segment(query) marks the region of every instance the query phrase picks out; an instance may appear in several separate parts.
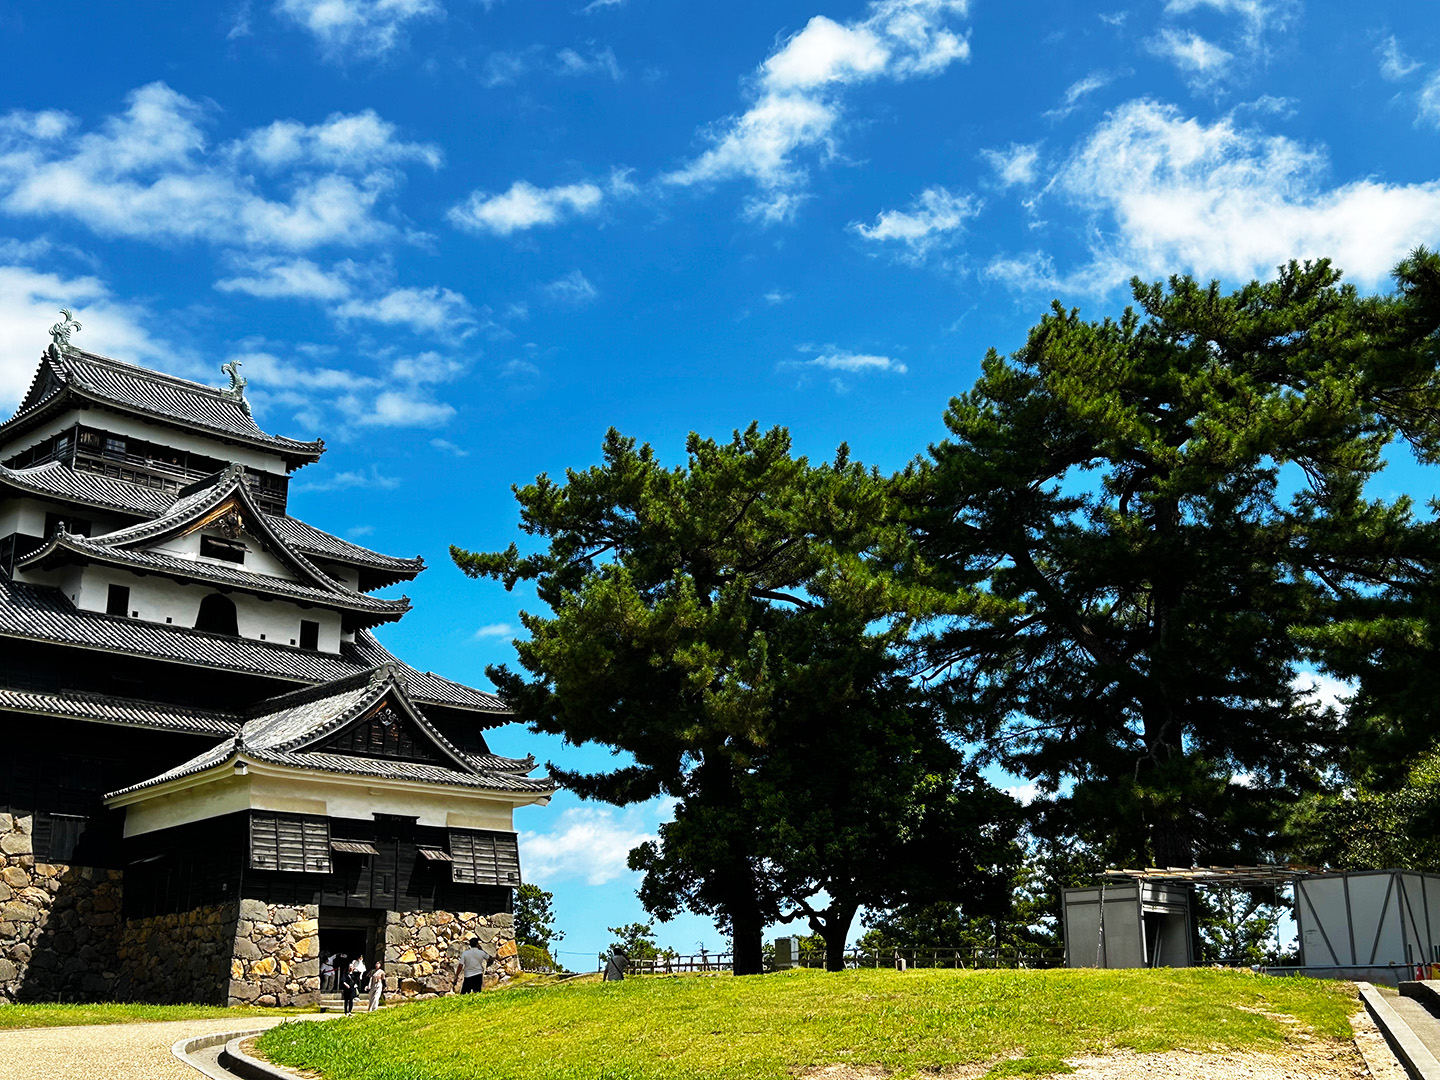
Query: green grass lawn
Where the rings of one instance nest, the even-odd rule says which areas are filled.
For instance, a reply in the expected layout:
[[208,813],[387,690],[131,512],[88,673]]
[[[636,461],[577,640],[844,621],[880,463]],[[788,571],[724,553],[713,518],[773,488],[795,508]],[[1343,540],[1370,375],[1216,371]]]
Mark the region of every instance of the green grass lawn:
[[903,1078],[976,1062],[993,1062],[989,1076],[1067,1072],[1061,1058],[1120,1047],[1143,1053],[1176,1049],[1281,1051],[1295,1037],[1349,1039],[1355,995],[1349,984],[1192,969],[1147,971],[855,971],[833,974],[803,970],[751,978],[655,978],[505,991],[412,1004],[344,1021],[282,1025],[261,1037],[258,1049],[276,1063],[319,1070],[327,1080],[647,1080],[792,1078],[813,1065],[875,1065]]
[[26,1028],[211,1019],[235,1019],[242,1025],[245,1017],[265,1015],[294,1015],[311,1010],[283,1009],[246,1009],[193,1005],[153,1005],[130,1003],[113,1004],[0,1004],[0,1030]]

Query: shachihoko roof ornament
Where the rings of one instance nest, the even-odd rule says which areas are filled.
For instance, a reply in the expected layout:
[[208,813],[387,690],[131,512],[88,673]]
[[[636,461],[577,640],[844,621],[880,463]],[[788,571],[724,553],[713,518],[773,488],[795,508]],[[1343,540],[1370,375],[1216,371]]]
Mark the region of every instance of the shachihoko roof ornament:
[[243,394],[249,381],[238,373],[242,364],[241,360],[233,360],[221,366],[220,370],[230,378],[230,386],[222,391],[225,395],[235,401],[248,417],[253,415],[250,404]]
[[69,340],[72,334],[82,329],[81,324],[73,318],[72,312],[68,309],[60,309],[60,313],[63,317],[63,321],[52,325],[49,332],[53,342],[47,349],[53,359],[58,360],[64,355],[70,353],[73,348]]

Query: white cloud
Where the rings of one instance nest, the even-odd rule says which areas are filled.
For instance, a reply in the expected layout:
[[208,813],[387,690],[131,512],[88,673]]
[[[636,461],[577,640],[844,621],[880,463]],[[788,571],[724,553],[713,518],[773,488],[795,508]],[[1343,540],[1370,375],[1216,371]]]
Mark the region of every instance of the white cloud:
[[518,837],[528,878],[544,883],[577,877],[592,886],[604,885],[627,873],[627,858],[630,850],[657,837],[639,807],[622,812],[610,808],[574,807],[565,810],[556,818],[549,832],[522,831]]
[[476,322],[471,305],[462,294],[440,286],[425,288],[407,287],[394,289],[380,296],[346,301],[335,308],[335,314],[342,319],[372,321],[387,325],[407,326],[416,333],[452,338],[462,338],[472,333]]
[[1357,688],[1345,681],[1320,673],[1307,671],[1297,674],[1292,683],[1292,688],[1306,703],[1321,709],[1333,709],[1343,714]]
[[84,328],[75,343],[82,347],[87,344],[136,363],[168,364],[173,371],[177,357],[175,347],[153,337],[146,324],[154,320],[144,308],[116,300],[103,280],[90,276],[74,278],[21,265],[0,265],[0,408],[8,410],[17,405],[27,389],[43,350],[50,344],[49,327],[61,320],[57,310],[63,306],[73,311]]
[[1417,121],[1425,122],[1440,129],[1440,71],[1427,80],[1419,96],[1419,107]]
[[1072,83],[1067,89],[1062,98],[1062,104],[1056,108],[1048,111],[1043,115],[1053,120],[1063,119],[1076,110],[1083,99],[1113,82],[1118,74],[1104,71],[1095,71]]
[[[286,120],[212,149],[204,133],[205,108],[158,81],[130,92],[124,112],[107,118],[95,130],[83,133],[59,114],[8,114],[0,120],[8,136],[0,140],[0,210],[21,217],[57,217],[77,221],[100,235],[160,242],[206,241],[230,248],[265,248],[299,251],[330,244],[354,246],[393,236],[396,228],[376,215],[378,204],[399,184],[395,163],[410,159],[438,165],[438,150],[393,139],[395,129],[371,113],[333,117],[312,128]],[[274,169],[287,168],[278,197],[265,194],[247,163],[261,160]]]
[[998,181],[1003,188],[1019,185],[1029,186],[1035,182],[1039,157],[1039,144],[1012,144],[1005,150],[988,149],[981,152],[982,158],[994,169]]
[[767,303],[773,305],[779,305],[787,302],[794,298],[794,294],[777,289],[772,289],[764,294],[764,298]]
[[545,291],[552,299],[562,302],[576,304],[583,303],[593,299],[598,295],[598,291],[579,269],[575,269],[562,277],[544,286]]
[[457,457],[468,457],[470,452],[452,441],[440,438],[434,438],[430,440],[430,445],[435,449],[452,454]]
[[907,211],[889,210],[881,212],[872,226],[853,222],[851,228],[866,240],[879,243],[895,242],[907,249],[904,256],[909,261],[921,261],[938,247],[954,239],[963,228],[965,222],[979,213],[981,204],[970,195],[959,195],[939,186],[924,190]]
[[337,404],[353,423],[363,426],[390,427],[440,427],[454,417],[456,410],[447,403],[433,401],[419,392],[410,390],[386,390],[369,399],[363,399],[353,396],[342,397]]
[[[856,353],[833,346],[825,346],[813,360],[787,360],[780,367],[839,372],[843,374],[876,374],[880,373],[903,374],[910,370],[898,360],[892,360],[887,356],[877,356],[873,353]],[[802,346],[798,348],[804,353],[815,350],[814,346]],[[837,383],[837,390],[845,390],[844,384]]]
[[582,14],[592,14],[598,11],[608,8],[621,6],[626,0],[592,0],[582,10]]
[[309,469],[300,483],[292,484],[291,493],[318,492],[340,490],[367,489],[392,490],[400,486],[400,479],[383,474],[373,465],[367,470],[351,470],[314,477],[309,477]]
[[502,622],[500,623],[488,624],[477,628],[473,635],[475,639],[481,640],[500,637],[513,637],[517,629],[511,624]]
[[277,0],[274,10],[313,35],[326,55],[334,59],[379,56],[403,42],[405,25],[413,20],[443,17],[444,9],[434,0]]
[[1193,31],[1182,32],[1167,27],[1147,43],[1148,48],[1156,55],[1169,60],[1188,76],[1193,86],[1207,85],[1226,74],[1234,57],[1230,52],[1208,41]]
[[746,202],[746,215],[770,223],[793,217],[806,173],[797,156],[809,150],[825,157],[834,153],[834,132],[843,114],[843,91],[850,86],[882,78],[897,80],[936,74],[969,55],[968,39],[951,28],[950,21],[966,14],[967,0],[874,0],[863,19],[844,24],[816,15],[763,63],[751,81],[752,103],[741,116],[720,122],[707,134],[711,147],[685,165],[661,178],[667,183],[682,186],[707,185],[730,179],[749,179],[761,189]]
[[324,270],[311,260],[304,258],[290,259],[262,256],[240,262],[249,273],[217,281],[215,287],[224,292],[237,292],[265,299],[289,298],[326,301],[340,300],[350,296],[353,288],[351,281],[342,273]]
[[592,52],[588,57],[571,48],[564,49],[556,54],[556,72],[563,76],[581,76],[593,74],[605,75],[615,81],[621,81],[623,74],[612,48],[607,48]]
[[1380,71],[1382,77],[1388,81],[1401,81],[1425,65],[1421,62],[1413,60],[1403,52],[1395,36],[1391,34],[1377,49],[1381,56]]
[[990,263],[989,274],[1017,286],[1105,291],[1137,273],[1155,278],[1179,271],[1240,281],[1271,275],[1275,266],[1294,258],[1332,257],[1351,279],[1372,287],[1384,281],[1395,263],[1416,245],[1440,243],[1440,183],[1390,184],[1367,178],[1327,187],[1325,153],[1286,138],[1240,127],[1229,117],[1209,125],[1183,116],[1174,107],[1143,100],[1128,103],[1110,114],[1071,156],[1052,182],[1052,193],[1091,213],[1092,262],[1070,274],[1057,275],[1048,255],[1005,255]]
[[1031,783],[1007,787],[1002,789],[1005,794],[1009,795],[1022,805],[1028,806],[1039,796],[1039,790],[1038,785]]
[[500,375],[505,378],[516,379],[526,379],[538,377],[541,370],[533,363],[521,359],[515,358],[508,361],[500,368]]
[[516,181],[503,195],[477,191],[471,194],[465,202],[451,209],[448,215],[452,222],[462,227],[502,236],[543,225],[552,225],[569,216],[590,214],[598,210],[604,194],[597,185],[588,182],[547,188],[539,188],[525,181]]
[[315,165],[340,169],[364,171],[379,165],[390,165],[412,160],[437,168],[444,162],[439,148],[429,144],[403,142],[397,138],[398,128],[371,110],[355,114],[333,114],[319,125],[305,125],[293,120],[277,121],[249,133],[227,149],[270,170]]

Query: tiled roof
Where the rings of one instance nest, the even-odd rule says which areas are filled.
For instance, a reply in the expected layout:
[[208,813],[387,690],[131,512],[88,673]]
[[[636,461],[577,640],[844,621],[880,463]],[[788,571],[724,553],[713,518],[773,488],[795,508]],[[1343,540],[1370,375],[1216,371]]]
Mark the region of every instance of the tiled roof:
[[296,548],[309,554],[346,563],[359,564],[380,569],[396,571],[397,576],[413,577],[426,567],[423,557],[405,558],[375,552],[324,532],[300,520],[287,516],[271,516],[270,520],[277,532],[285,536]]
[[314,684],[340,679],[381,664],[396,664],[408,695],[417,703],[491,714],[498,725],[510,716],[498,697],[427,673],[418,672],[397,660],[366,631],[357,631],[355,644],[343,643],[340,655],[324,653],[76,609],[58,589],[0,579],[0,637],[39,641],[183,664]]
[[90,538],[63,533],[17,562],[17,567],[48,566],[78,557],[143,573],[151,572],[245,590],[263,596],[281,595],[315,605],[368,614],[367,625],[397,620],[411,609],[408,599],[390,600],[348,590],[318,588],[285,579],[255,573],[224,565],[177,557],[155,552],[126,550],[99,543]]
[[18,426],[74,397],[187,429],[209,433],[230,441],[259,447],[302,461],[317,461],[324,449],[323,441],[305,442],[263,432],[238,401],[226,391],[72,348],[58,357],[45,353],[30,389],[13,418],[0,427],[0,441],[4,440],[7,427]]
[[127,482],[91,472],[76,470],[56,461],[42,465],[18,469],[0,466],[0,482],[31,494],[81,503],[89,507],[111,510],[148,517],[162,513],[174,503],[176,497],[172,493]]
[[[187,762],[146,781],[110,794],[109,798],[124,795],[204,771],[236,758],[310,770],[502,791],[547,794],[555,789],[548,780],[533,780],[521,774],[522,762],[506,761],[507,769],[491,770],[479,766],[445,739],[410,701],[404,689],[403,674],[396,665],[385,665],[318,688],[292,693],[258,704],[238,733]],[[307,749],[320,744],[384,700],[407,714],[452,765],[440,765],[355,756]]]
[[74,691],[47,692],[0,688],[0,711],[95,721],[156,730],[230,737],[239,730],[242,720],[236,715]]
[[[147,518],[168,514],[177,500],[174,494],[90,472],[76,470],[57,462],[27,468],[11,469],[0,465],[0,483],[32,494]],[[426,567],[423,558],[404,558],[376,552],[332,535],[293,517],[265,514],[268,524],[297,550],[323,559],[382,571],[374,588],[412,578]]]
[[[162,515],[103,534],[86,538],[60,534],[20,562],[19,566],[48,565],[70,552],[142,570],[152,569],[172,575],[180,574],[262,593],[267,592],[381,617],[371,622],[397,619],[409,610],[409,600],[393,601],[372,597],[349,588],[318,568],[271,525],[272,519],[258,508],[244,479],[244,468],[236,462],[218,474],[188,486]],[[237,508],[249,531],[299,578],[300,582],[161,555],[145,549],[168,538],[189,532],[211,520],[226,504]]]

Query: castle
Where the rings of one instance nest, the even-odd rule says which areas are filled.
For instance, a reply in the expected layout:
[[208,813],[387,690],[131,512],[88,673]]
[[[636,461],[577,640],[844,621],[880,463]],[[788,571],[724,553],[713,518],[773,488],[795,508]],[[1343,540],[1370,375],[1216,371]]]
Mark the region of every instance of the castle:
[[320,957],[335,952],[384,961],[393,994],[418,998],[452,989],[455,956],[472,935],[497,959],[515,966],[511,901],[521,877],[512,809],[548,801],[554,785],[529,776],[535,761],[493,755],[483,733],[510,719],[497,697],[403,664],[370,631],[407,613],[410,601],[374,595],[420,574],[425,563],[360,548],[288,514],[289,475],[320,458],[325,445],[267,434],[256,425],[236,366],[227,365],[231,386],[218,389],[78,350],[67,312],[17,411],[0,432],[0,1000],[120,1000],[301,1005],[318,999]]

